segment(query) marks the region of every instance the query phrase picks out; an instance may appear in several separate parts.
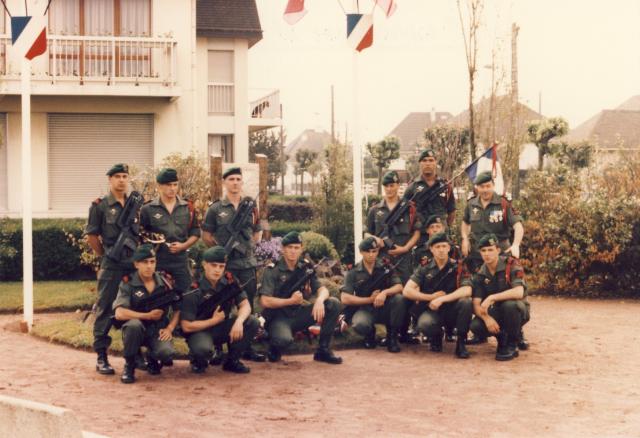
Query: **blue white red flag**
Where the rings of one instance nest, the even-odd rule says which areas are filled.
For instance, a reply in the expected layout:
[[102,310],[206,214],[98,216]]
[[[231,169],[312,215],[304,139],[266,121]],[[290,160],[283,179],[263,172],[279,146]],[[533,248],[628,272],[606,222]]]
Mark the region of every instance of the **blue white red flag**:
[[47,17],[43,15],[35,16],[15,16],[11,17],[11,21],[12,43],[14,52],[20,57],[25,57],[30,60],[44,53],[47,48],[47,38],[46,33],[47,21]]
[[293,25],[296,23],[306,15],[307,11],[304,7],[304,0],[289,0],[286,7],[283,17],[288,24]]
[[373,42],[373,23],[372,14],[347,14],[347,38],[348,42],[352,48],[358,51],[361,51],[371,46]]
[[386,17],[388,18],[394,13],[397,8],[397,6],[394,0],[376,0],[376,5],[380,7],[383,11],[384,12]]
[[477,175],[480,173],[491,170],[495,186],[494,189],[497,194],[504,194],[504,182],[500,164],[498,160],[497,149],[498,145],[495,143],[490,147],[484,153],[465,168],[465,171],[471,181],[474,182]]

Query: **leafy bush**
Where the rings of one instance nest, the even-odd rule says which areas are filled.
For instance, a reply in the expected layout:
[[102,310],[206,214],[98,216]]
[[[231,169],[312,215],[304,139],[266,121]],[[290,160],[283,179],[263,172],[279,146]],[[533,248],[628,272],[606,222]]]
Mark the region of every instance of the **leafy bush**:
[[288,233],[292,231],[296,231],[300,232],[309,231],[313,228],[310,222],[296,222],[278,221],[274,221],[270,223],[271,232],[273,236],[278,236],[282,237]]
[[305,251],[309,254],[311,258],[317,261],[324,257],[330,258],[336,260],[339,258],[338,254],[334,246],[326,236],[310,231],[308,231],[301,234],[301,237],[304,244]]
[[310,202],[287,201],[275,201],[269,198],[268,203],[269,221],[276,221],[300,222],[313,220],[314,214],[313,206]]
[[276,237],[269,240],[264,240],[257,243],[255,250],[255,254],[260,264],[268,260],[277,261],[281,255],[282,251],[281,237]]

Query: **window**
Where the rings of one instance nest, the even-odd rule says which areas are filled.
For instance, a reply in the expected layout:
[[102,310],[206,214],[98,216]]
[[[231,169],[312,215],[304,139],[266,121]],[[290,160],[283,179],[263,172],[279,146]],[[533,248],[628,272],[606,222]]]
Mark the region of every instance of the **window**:
[[233,147],[233,135],[218,135],[210,134],[208,137],[208,151],[209,155],[217,155],[221,156],[224,162],[234,162]]
[[109,36],[151,36],[151,0],[56,0],[51,3],[49,17],[49,33],[53,35]]
[[233,70],[234,55],[233,51],[224,51],[210,50],[208,53],[208,78],[209,82],[217,83],[232,84],[234,81],[233,75],[234,69]]

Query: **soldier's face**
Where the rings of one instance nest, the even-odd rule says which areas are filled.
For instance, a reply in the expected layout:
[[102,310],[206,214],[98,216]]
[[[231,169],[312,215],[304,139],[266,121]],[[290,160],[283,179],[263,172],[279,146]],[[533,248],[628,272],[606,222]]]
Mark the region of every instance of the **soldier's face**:
[[206,278],[212,281],[217,282],[221,278],[224,273],[226,265],[225,263],[213,262],[203,262],[203,266],[205,273]]
[[388,184],[383,186],[384,190],[385,196],[389,198],[393,198],[397,196],[399,188],[399,184],[397,183],[390,183]]
[[447,261],[450,249],[450,245],[445,242],[439,242],[431,245],[430,249],[435,259],[440,262]]
[[499,250],[496,244],[495,245],[487,246],[480,249],[480,253],[484,263],[491,264],[495,263],[497,261],[499,254]]
[[134,262],[134,265],[138,272],[141,279],[148,279],[152,277],[155,271],[156,267],[156,260],[155,256],[150,258]]
[[429,237],[430,237],[435,234],[442,232],[444,232],[444,228],[443,224],[439,223],[432,223],[427,229],[427,233]]
[[177,182],[170,182],[172,183],[163,184],[159,184],[158,186],[158,190],[162,196],[163,196],[170,199],[174,199],[177,195],[179,187],[179,183]]
[[421,173],[425,175],[432,175],[436,172],[437,164],[435,157],[426,157],[419,161]]
[[379,253],[379,248],[375,248],[367,251],[361,251],[362,256],[364,261],[368,264],[374,264]]
[[235,174],[227,177],[224,181],[224,185],[227,193],[232,194],[237,194],[241,193],[243,185],[242,175]]
[[302,244],[291,244],[283,247],[283,256],[285,260],[291,263],[296,262],[300,257],[302,253],[303,249]]
[[109,183],[111,191],[118,192],[125,192],[128,186],[129,176],[127,173],[116,173],[109,177]]
[[490,200],[494,193],[494,184],[491,180],[482,184],[476,185],[476,187],[478,194],[481,199],[486,201]]

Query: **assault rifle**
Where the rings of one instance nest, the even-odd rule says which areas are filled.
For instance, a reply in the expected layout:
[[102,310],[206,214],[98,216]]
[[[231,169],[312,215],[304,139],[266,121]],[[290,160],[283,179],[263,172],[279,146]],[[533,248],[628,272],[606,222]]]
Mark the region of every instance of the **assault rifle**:
[[[235,280],[225,286],[219,293],[213,294],[202,302],[199,305],[196,319],[200,320],[210,318],[218,307],[222,308],[227,303],[238,297],[242,293],[243,288],[246,284],[239,285]],[[196,289],[188,293],[193,293],[200,289]]]
[[[164,283],[165,287],[163,291],[150,294],[146,294],[143,298],[131,304],[131,310],[143,313],[147,313],[156,309],[161,309],[167,306],[178,303],[181,299],[180,295],[167,280],[164,276],[160,275],[161,278]],[[116,320],[113,316],[113,324],[117,329],[121,328],[125,321]]]
[[[369,279],[356,286],[354,289],[354,295],[361,297],[368,297],[376,290],[381,288],[384,281],[395,272],[395,268],[401,263],[399,262],[393,265],[387,262],[378,270],[374,270],[373,275],[370,276]],[[359,306],[346,306],[344,313],[345,315],[345,319],[350,323],[353,316],[358,309]]]
[[[444,286],[445,288],[445,282],[450,281],[452,273],[454,276],[454,281],[455,283],[458,272],[458,264],[450,266],[437,280],[431,288],[432,292],[431,293],[437,292],[439,290]],[[426,310],[429,303],[428,302],[420,301],[412,307],[411,311],[412,315],[417,319],[420,315],[420,314]],[[454,287],[457,286],[454,282]],[[457,263],[463,263],[458,261]]]
[[144,202],[144,198],[142,194],[136,191],[132,191],[125,203],[123,209],[119,215],[116,224],[121,231],[117,238],[115,244],[106,250],[105,256],[114,261],[118,262],[131,257],[138,244],[139,224],[139,211]]
[[[239,236],[245,232],[241,227],[245,222],[248,216],[252,214],[255,207],[257,198],[253,199],[246,197],[240,203],[230,223],[226,225],[227,230],[229,231],[230,235],[224,245],[226,254],[230,255],[234,249],[241,253],[244,257],[246,254],[246,250],[242,247],[242,243]],[[250,240],[252,236],[247,236],[245,233],[245,239]]]

